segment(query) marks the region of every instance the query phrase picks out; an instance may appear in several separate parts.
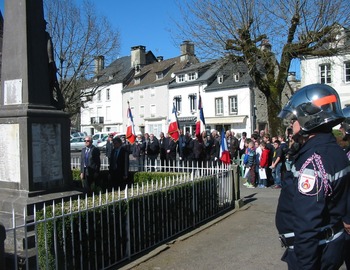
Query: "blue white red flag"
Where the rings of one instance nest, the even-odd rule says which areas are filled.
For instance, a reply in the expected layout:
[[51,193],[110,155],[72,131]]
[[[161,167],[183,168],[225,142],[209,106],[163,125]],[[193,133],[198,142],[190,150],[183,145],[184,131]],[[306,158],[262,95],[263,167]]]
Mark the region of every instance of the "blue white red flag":
[[130,144],[134,144],[135,140],[136,140],[136,136],[134,128],[134,125],[133,116],[128,102],[128,108],[127,112],[128,124],[126,132],[126,138],[129,142]]
[[179,137],[179,126],[177,116],[177,111],[175,105],[176,104],[173,104],[173,108],[172,113],[170,117],[170,121],[168,129],[168,135],[176,142],[178,141]]
[[225,135],[225,133],[224,128],[221,133],[221,139],[220,156],[220,160],[225,164],[230,164],[230,154],[228,150],[227,141]]
[[204,130],[205,132],[205,122],[203,109],[202,104],[201,96],[199,93],[198,107],[197,116],[196,127],[196,131],[195,133],[198,140],[198,141],[202,142],[203,140],[202,135],[201,135]]

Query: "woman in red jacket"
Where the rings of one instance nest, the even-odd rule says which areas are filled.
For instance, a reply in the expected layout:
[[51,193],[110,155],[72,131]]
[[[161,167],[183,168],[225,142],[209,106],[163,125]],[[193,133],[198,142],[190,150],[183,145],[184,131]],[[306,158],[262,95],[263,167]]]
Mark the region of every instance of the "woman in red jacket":
[[268,164],[269,154],[270,150],[266,148],[266,143],[262,141],[260,144],[260,148],[262,149],[262,153],[261,155],[259,167],[259,183],[258,188],[266,188],[267,184],[266,169],[267,167],[268,169]]

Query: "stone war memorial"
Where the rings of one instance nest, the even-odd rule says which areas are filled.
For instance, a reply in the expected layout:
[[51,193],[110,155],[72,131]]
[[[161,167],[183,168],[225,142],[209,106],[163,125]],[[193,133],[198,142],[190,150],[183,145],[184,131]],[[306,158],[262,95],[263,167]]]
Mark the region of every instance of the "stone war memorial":
[[53,52],[51,39],[46,31],[46,23],[44,16],[42,0],[5,0],[2,58],[0,104],[0,207],[1,213],[11,213],[13,208],[18,213],[23,213],[24,207],[30,213],[33,204],[73,195],[78,192],[71,191],[69,186],[71,179],[69,137],[70,125],[69,116],[57,104],[53,97],[53,91],[58,87],[57,78],[54,82],[51,66]]

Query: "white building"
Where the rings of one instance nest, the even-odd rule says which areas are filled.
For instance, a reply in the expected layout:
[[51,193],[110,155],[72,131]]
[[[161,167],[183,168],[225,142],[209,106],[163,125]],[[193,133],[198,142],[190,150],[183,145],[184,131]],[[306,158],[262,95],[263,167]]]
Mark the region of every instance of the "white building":
[[[169,121],[169,106],[173,107],[169,103],[169,93],[168,86],[174,79],[173,73],[199,62],[194,55],[194,47],[192,43],[185,41],[181,46],[181,56],[165,60],[161,57],[157,57],[157,62],[146,64],[144,62],[146,52],[144,46],[140,46],[134,47],[132,54],[136,62],[141,63],[135,67],[135,73],[133,78],[127,86],[123,90],[123,104],[129,103],[133,114],[136,133],[152,133],[158,137],[160,132],[167,132]],[[124,124],[125,128],[128,122],[125,111]]]
[[315,57],[309,56],[301,59],[301,87],[309,84],[318,83],[327,84],[333,87],[338,93],[340,97],[342,107],[350,105],[350,51],[349,47],[350,43],[350,35],[349,30],[342,28],[340,35],[338,35],[336,43],[328,44],[328,48],[333,48],[336,46],[344,49],[335,56],[327,57]]

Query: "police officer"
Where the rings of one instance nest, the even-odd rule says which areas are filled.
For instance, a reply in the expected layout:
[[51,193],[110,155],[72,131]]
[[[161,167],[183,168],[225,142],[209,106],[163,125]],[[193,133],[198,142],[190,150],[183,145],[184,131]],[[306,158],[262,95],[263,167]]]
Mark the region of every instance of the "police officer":
[[285,172],[285,185],[281,190],[276,213],[276,225],[282,244],[286,249],[282,258],[288,265],[288,269],[337,269],[343,264],[343,248],[345,233],[342,219],[346,211],[346,199],[350,196],[347,183],[350,179],[350,172],[348,159],[332,134],[332,128],[342,122],[344,118],[341,108],[338,94],[332,87],[322,84],[314,84],[303,87],[294,94],[279,115],[280,118],[292,121],[293,137],[301,146],[294,157],[294,163],[290,172]]

